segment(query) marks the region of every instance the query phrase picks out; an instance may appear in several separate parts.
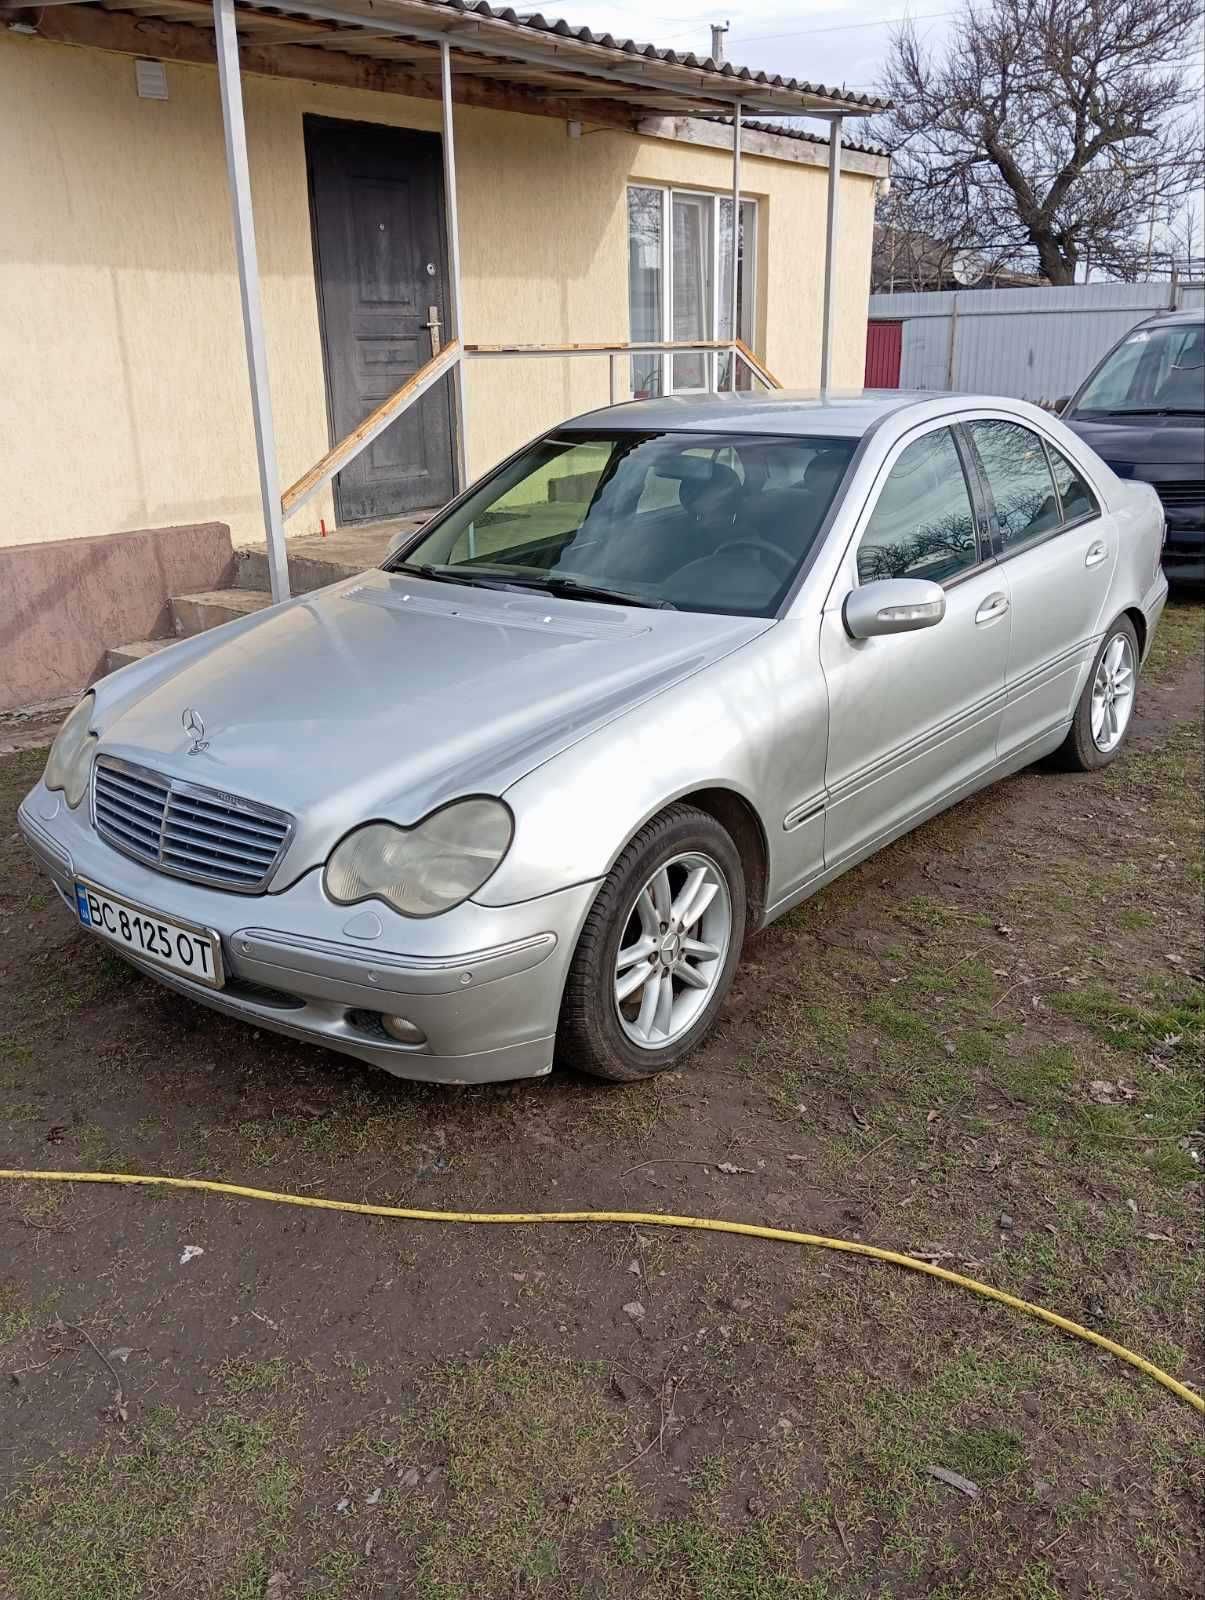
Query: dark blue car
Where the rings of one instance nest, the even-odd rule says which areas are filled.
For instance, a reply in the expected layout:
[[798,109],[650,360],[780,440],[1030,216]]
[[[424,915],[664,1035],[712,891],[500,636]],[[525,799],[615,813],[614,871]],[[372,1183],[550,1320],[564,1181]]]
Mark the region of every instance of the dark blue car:
[[1062,409],[1062,419],[1100,455],[1119,476],[1147,481],[1155,488],[1163,505],[1167,530],[1162,563],[1169,580],[1205,582],[1205,310],[1196,310],[1158,314],[1131,330],[1107,355]]

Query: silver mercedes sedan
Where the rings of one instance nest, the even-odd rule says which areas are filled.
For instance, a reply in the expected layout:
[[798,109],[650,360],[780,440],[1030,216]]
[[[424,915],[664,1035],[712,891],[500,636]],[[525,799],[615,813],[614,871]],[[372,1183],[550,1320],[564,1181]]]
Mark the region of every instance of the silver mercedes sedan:
[[77,921],[162,984],[247,1022],[356,1056],[403,1077],[459,1083],[542,1075],[556,1062],[613,1080],[639,1079],[677,1064],[713,1026],[747,937],[922,820],[1041,756],[1087,772],[1113,761],[1127,733],[1139,671],[1165,600],[1161,505],[1149,484],[1121,480],[1059,421],[1020,401],[891,393],[827,399],[781,394],[652,399],[568,421],[500,464],[370,572],[184,641],[100,681],[69,715],[18,818],[23,835]]

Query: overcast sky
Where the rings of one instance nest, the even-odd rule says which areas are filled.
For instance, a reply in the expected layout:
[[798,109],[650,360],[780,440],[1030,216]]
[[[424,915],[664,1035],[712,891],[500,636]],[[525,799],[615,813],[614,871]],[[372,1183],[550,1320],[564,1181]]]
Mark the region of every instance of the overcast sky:
[[735,64],[862,91],[876,87],[892,25],[909,11],[930,43],[938,41],[955,4],[945,0],[849,0],[845,5],[817,4],[807,8],[777,0],[721,0],[708,10],[695,0],[589,0],[548,0],[544,15],[562,15],[572,23],[704,56],[710,52],[710,23],[731,22],[725,42],[727,59]]
[[[552,0],[540,5],[531,1],[520,9],[541,9],[546,16],[562,16],[571,23],[706,57],[710,50],[710,23],[730,22],[725,41],[726,58],[734,64],[861,92],[878,89],[893,25],[910,16],[926,46],[940,47],[962,0],[847,0],[843,5],[814,0],[723,0],[704,10],[700,0]],[[1196,253],[1205,249],[1205,208],[1195,207]],[[1198,61],[1192,69],[1199,78],[1202,69]]]

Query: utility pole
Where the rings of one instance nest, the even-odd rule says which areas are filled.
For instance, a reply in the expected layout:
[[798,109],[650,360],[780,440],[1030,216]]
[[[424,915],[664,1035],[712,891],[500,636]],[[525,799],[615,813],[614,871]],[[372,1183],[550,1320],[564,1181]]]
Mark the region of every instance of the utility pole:
[[711,58],[716,67],[724,65],[724,37],[730,26],[729,21],[725,20],[724,24],[714,24],[710,25],[711,39]]
[[1157,163],[1154,168],[1152,183],[1153,188],[1151,204],[1151,211],[1148,230],[1146,261],[1146,281],[1150,281],[1152,273],[1154,231],[1156,218],[1156,207],[1158,195],[1158,168]]

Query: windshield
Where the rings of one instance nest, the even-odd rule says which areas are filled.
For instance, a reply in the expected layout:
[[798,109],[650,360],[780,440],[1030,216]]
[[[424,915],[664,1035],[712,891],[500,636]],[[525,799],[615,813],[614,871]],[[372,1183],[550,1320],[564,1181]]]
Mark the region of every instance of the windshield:
[[554,436],[538,441],[495,474],[411,548],[385,565],[454,581],[537,588],[566,597],[765,617],[774,614],[815,540],[858,441],[851,438],[629,433]]
[[1074,413],[1111,413],[1134,414],[1163,412],[1205,414],[1205,322],[1137,329],[1108,356],[1074,403]]

